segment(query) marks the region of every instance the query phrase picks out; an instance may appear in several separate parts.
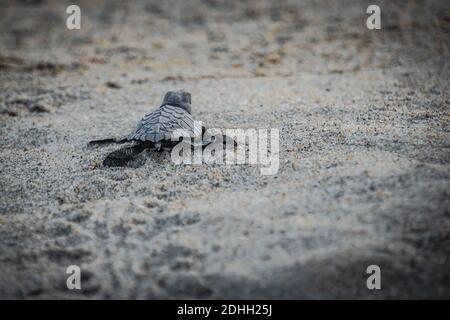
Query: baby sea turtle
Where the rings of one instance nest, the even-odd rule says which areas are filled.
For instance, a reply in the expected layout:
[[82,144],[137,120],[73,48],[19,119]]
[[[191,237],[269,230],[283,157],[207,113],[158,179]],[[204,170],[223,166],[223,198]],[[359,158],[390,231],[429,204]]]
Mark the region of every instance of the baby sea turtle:
[[[123,166],[139,154],[146,149],[152,149],[158,151],[170,149],[180,142],[181,138],[176,141],[171,140],[173,133],[177,130],[181,130],[192,138],[203,137],[206,129],[195,122],[191,114],[191,94],[183,90],[177,91],[170,91],[165,94],[162,104],[159,108],[145,115],[138,123],[135,129],[128,135],[118,138],[112,138],[90,141],[88,145],[96,145],[110,143],[125,143],[129,142],[133,145],[115,151],[109,154],[102,163],[106,166]],[[211,138],[207,140],[202,140],[202,146],[204,147],[215,141]],[[230,138],[224,136],[223,143],[225,144]],[[236,143],[232,140],[235,145]]]

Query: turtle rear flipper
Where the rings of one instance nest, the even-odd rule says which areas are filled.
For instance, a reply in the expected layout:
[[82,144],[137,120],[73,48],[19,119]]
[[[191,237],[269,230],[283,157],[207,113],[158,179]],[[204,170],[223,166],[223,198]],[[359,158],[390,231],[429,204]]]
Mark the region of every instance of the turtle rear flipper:
[[109,167],[121,167],[125,166],[144,150],[150,147],[148,143],[140,143],[135,145],[127,147],[122,148],[118,150],[112,152],[103,160],[103,165]]
[[89,141],[88,145],[90,146],[95,145],[99,145],[115,143],[120,144],[124,143],[129,142],[129,141],[125,135],[124,137],[114,138],[110,138],[95,140]]

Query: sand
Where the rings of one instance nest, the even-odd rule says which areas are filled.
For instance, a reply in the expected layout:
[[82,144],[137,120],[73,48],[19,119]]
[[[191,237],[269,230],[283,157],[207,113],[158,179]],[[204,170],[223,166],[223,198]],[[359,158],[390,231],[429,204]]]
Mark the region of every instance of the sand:
[[[447,1],[381,1],[382,30],[366,29],[366,4],[358,1],[332,1],[321,4],[312,1],[238,2],[213,0],[167,2],[81,1],[82,30],[68,30],[65,26],[65,2],[1,3],[0,26],[0,299],[210,298],[312,298],[450,298],[450,237],[449,20],[449,6]],[[184,88],[192,93],[193,116],[211,128],[275,128],[280,130],[280,168],[275,176],[262,176],[257,165],[174,165],[168,153],[145,152],[125,168],[104,168],[101,160],[118,146],[88,148],[88,140],[128,133],[142,116],[160,105],[165,92]],[[82,269],[82,291],[66,289],[66,267],[77,264]],[[382,290],[368,290],[366,268],[373,263],[381,267]]]

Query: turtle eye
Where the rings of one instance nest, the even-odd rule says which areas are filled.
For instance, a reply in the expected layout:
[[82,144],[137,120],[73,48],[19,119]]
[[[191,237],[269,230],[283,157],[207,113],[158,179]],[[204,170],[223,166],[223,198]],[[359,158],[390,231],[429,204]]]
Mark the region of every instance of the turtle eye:
[[173,94],[173,93],[174,92],[170,91],[166,93],[163,100],[166,101],[168,101]]

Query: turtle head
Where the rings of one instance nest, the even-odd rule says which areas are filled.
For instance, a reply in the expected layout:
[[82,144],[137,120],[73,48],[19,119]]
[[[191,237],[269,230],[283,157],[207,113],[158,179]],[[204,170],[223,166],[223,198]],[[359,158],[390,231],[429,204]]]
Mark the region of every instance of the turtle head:
[[165,94],[162,104],[162,106],[167,105],[176,106],[182,108],[188,112],[189,113],[191,113],[191,95],[189,92],[182,90],[178,90],[180,91],[170,91]]

